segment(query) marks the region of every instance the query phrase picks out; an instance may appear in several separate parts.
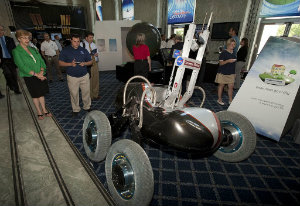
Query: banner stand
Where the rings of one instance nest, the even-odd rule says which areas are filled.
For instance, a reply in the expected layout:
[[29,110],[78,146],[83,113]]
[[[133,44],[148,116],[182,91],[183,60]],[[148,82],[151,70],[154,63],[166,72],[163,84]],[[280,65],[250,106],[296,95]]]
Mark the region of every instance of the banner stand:
[[255,128],[256,132],[261,135],[268,137],[276,141],[279,141],[281,137],[285,135],[291,130],[295,123],[300,117],[300,93],[299,89],[300,83],[300,60],[299,56],[300,52],[300,39],[292,38],[273,37],[271,36],[260,53],[250,70],[245,80],[228,109],[228,110],[237,112],[243,115],[249,119]]

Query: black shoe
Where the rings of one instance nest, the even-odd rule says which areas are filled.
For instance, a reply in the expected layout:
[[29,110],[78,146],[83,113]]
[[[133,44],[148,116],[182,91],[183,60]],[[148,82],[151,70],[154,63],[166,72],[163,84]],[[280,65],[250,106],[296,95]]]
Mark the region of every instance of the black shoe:
[[15,94],[20,94],[22,93],[18,90],[13,92],[15,92]]
[[4,96],[1,92],[0,95],[0,99],[4,98],[5,96],[5,94]]
[[89,112],[93,111],[91,110],[93,109],[89,109],[85,110],[84,108],[84,111]]
[[75,117],[77,117],[79,112],[72,112],[72,116]]
[[64,79],[60,79],[59,81],[64,82]]
[[52,83],[54,81],[50,80],[49,79],[49,83]]

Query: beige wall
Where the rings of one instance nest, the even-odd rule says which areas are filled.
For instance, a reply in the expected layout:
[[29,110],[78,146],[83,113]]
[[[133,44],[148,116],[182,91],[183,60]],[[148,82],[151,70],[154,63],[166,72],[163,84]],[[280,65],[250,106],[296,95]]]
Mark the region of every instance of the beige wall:
[[[248,0],[234,0],[236,1],[228,0],[197,0],[196,12],[195,17],[195,23],[199,24],[200,22],[202,25],[205,15],[206,11],[207,13],[213,12],[212,23],[231,22],[240,22],[240,27],[239,34],[241,33]],[[219,46],[224,45],[224,41],[209,41],[208,44],[209,53],[207,56],[207,60],[218,60],[219,55],[216,53]],[[208,20],[208,16],[206,22],[206,24]]]
[[12,14],[10,7],[9,1],[7,0],[1,0],[0,3],[0,24],[5,27],[5,35],[10,36],[10,29],[9,31],[8,26],[15,26],[13,19]]
[[233,0],[235,1],[229,0],[197,0],[196,13],[196,23],[203,23],[203,20],[206,12],[210,13],[211,11],[214,12],[213,21],[214,23],[219,22],[241,21],[243,20],[245,14],[245,10],[247,5],[247,0]]
[[[159,0],[137,0],[135,1],[134,2],[134,12],[135,20],[139,20],[150,23],[156,26],[157,24],[157,1],[159,1]],[[115,1],[117,1],[119,6],[119,15],[121,21],[122,19],[122,13],[121,9],[122,5],[122,1],[120,0],[102,0],[103,14],[103,19],[106,20],[115,20]],[[164,1],[165,0],[161,0],[160,1]],[[159,9],[162,10],[162,8]]]
[[114,0],[102,0],[102,10],[103,20],[115,20],[115,5]]
[[134,15],[136,20],[141,20],[141,21],[150,23],[156,26],[157,22],[156,20],[157,14],[157,1],[159,0],[154,0],[148,1],[150,0],[138,0],[134,1]]

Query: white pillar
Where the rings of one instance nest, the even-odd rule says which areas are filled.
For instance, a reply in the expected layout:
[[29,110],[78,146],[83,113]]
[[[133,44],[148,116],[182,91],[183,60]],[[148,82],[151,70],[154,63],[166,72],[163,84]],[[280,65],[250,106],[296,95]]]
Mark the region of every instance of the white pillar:
[[245,13],[243,22],[242,27],[242,31],[241,29],[240,35],[237,35],[241,38],[243,38],[245,33],[248,21],[249,14],[251,6],[251,4],[252,0],[247,0],[247,4]]
[[114,0],[115,4],[115,20],[118,20],[116,21],[120,20],[119,13],[119,1],[118,0]]
[[157,0],[157,13],[156,26],[157,28],[161,28],[161,11],[162,13],[161,4],[161,0]]
[[93,0],[89,0],[90,15],[91,23],[91,30],[94,34],[95,17],[96,19],[95,9],[96,11],[95,2]]
[[172,31],[171,30],[172,28],[170,24],[168,26],[168,36],[166,37],[171,37],[169,36],[173,33],[171,33]]

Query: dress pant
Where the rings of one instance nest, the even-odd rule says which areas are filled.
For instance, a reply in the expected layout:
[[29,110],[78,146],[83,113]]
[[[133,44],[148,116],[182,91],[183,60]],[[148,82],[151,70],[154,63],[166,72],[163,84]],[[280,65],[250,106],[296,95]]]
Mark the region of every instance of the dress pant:
[[45,59],[47,68],[47,72],[48,80],[53,80],[53,69],[54,71],[53,67],[55,67],[56,72],[59,79],[63,79],[62,75],[58,62],[58,55],[56,55],[52,57],[50,56],[45,56]]
[[16,91],[14,92],[19,92],[19,87],[17,77],[17,73],[16,66],[13,60],[14,59],[3,58],[2,61],[2,65],[3,73],[5,77],[6,81],[7,84],[10,89]]
[[99,95],[99,73],[98,66],[96,62],[95,61],[91,67],[91,73],[90,84],[90,88],[91,98],[94,99],[98,97]]
[[244,66],[245,68],[245,62],[241,61],[238,61],[235,66],[235,74],[236,74],[235,78],[234,89],[239,89],[240,87],[241,75],[241,71]]
[[79,87],[81,91],[83,105],[83,109],[86,110],[90,109],[91,104],[90,91],[90,85],[89,74],[84,75],[86,76],[80,77],[74,77],[67,75],[67,79],[70,95],[72,108],[73,112],[78,112],[80,111],[79,100]]

